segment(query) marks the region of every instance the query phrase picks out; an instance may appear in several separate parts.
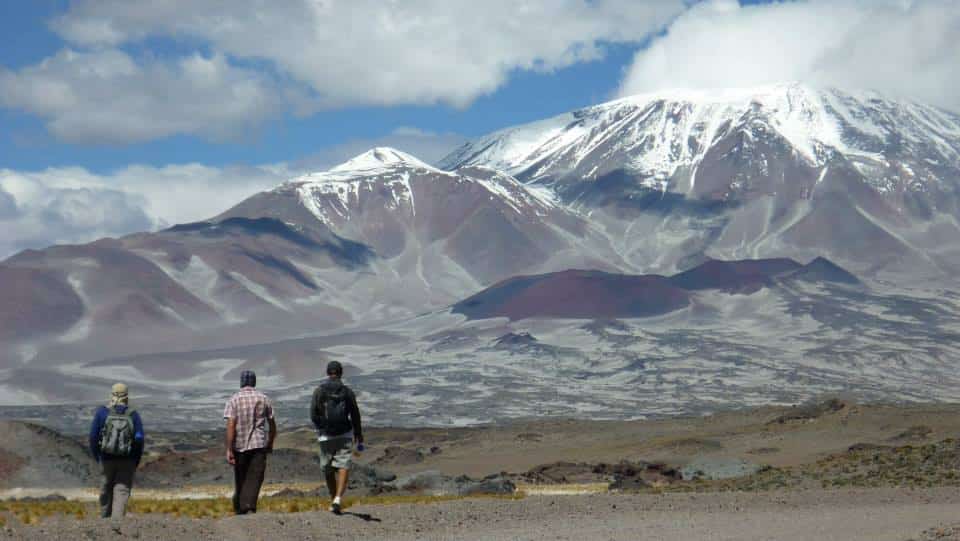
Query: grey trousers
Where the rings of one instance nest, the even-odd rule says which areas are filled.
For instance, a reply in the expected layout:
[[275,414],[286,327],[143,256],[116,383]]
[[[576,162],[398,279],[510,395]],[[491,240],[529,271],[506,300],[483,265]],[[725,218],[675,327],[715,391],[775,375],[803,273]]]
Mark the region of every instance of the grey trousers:
[[105,518],[112,517],[120,517],[124,516],[132,485],[137,463],[133,458],[111,458],[102,460],[103,474],[103,483],[99,499],[101,510],[101,516]]

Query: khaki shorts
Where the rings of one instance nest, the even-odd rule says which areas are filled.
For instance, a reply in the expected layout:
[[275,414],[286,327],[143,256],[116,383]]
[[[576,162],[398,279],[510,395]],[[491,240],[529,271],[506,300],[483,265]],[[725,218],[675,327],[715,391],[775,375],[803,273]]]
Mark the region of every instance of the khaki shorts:
[[333,438],[320,442],[320,460],[322,468],[326,471],[332,468],[338,469],[349,470],[352,464],[353,439],[349,437],[342,437],[338,438]]

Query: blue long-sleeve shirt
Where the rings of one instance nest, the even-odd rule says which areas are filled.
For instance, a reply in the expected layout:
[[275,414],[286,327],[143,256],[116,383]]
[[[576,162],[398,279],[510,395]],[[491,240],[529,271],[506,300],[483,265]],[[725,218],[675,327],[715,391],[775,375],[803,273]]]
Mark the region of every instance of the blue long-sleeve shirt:
[[[107,406],[101,406],[96,410],[89,434],[89,442],[90,450],[94,458],[99,462],[102,460],[116,458],[106,455],[102,455],[99,448],[100,442],[100,435],[110,411]],[[134,411],[131,415],[134,426],[134,444],[132,448],[130,458],[133,458],[138,465],[142,456],[144,445],[144,432],[142,422],[138,412]],[[127,406],[116,406],[115,411],[122,414],[127,410]]]

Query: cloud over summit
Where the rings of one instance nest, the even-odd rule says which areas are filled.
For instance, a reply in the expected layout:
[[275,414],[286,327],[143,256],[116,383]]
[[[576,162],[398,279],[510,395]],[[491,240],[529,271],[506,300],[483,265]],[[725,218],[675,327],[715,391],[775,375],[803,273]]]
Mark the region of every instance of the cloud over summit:
[[789,81],[852,89],[871,89],[891,97],[906,98],[960,111],[960,94],[955,91],[960,79],[960,2],[949,0],[806,0],[744,6],[733,0],[710,0],[695,6],[671,23],[665,35],[653,41],[650,47],[638,51],[622,82],[620,94],[627,95],[667,88],[709,88],[742,87]]

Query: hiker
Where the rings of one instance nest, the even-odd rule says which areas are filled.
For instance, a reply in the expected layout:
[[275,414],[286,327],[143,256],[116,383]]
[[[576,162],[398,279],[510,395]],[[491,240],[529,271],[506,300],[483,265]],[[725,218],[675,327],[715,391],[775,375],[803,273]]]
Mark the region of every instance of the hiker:
[[141,460],[144,446],[144,432],[141,418],[137,412],[129,408],[128,386],[122,383],[117,383],[112,386],[109,406],[101,406],[96,410],[89,434],[89,444],[91,452],[96,461],[101,464],[104,478],[99,498],[102,518],[123,517],[132,487],[134,474]]
[[346,489],[354,444],[362,451],[363,440],[361,418],[354,391],[342,383],[343,366],[337,361],[331,361],[327,366],[326,372],[329,377],[314,391],[311,408],[311,419],[317,429],[320,446],[320,460],[332,502],[329,510],[336,514],[341,514],[341,499]]
[[272,404],[268,397],[256,389],[256,374],[252,371],[246,370],[241,373],[241,389],[227,401],[224,412],[226,423],[226,461],[234,467],[235,491],[233,497],[234,512],[238,515],[256,512],[259,493],[263,482],[266,469],[267,454],[272,452],[277,431]]

